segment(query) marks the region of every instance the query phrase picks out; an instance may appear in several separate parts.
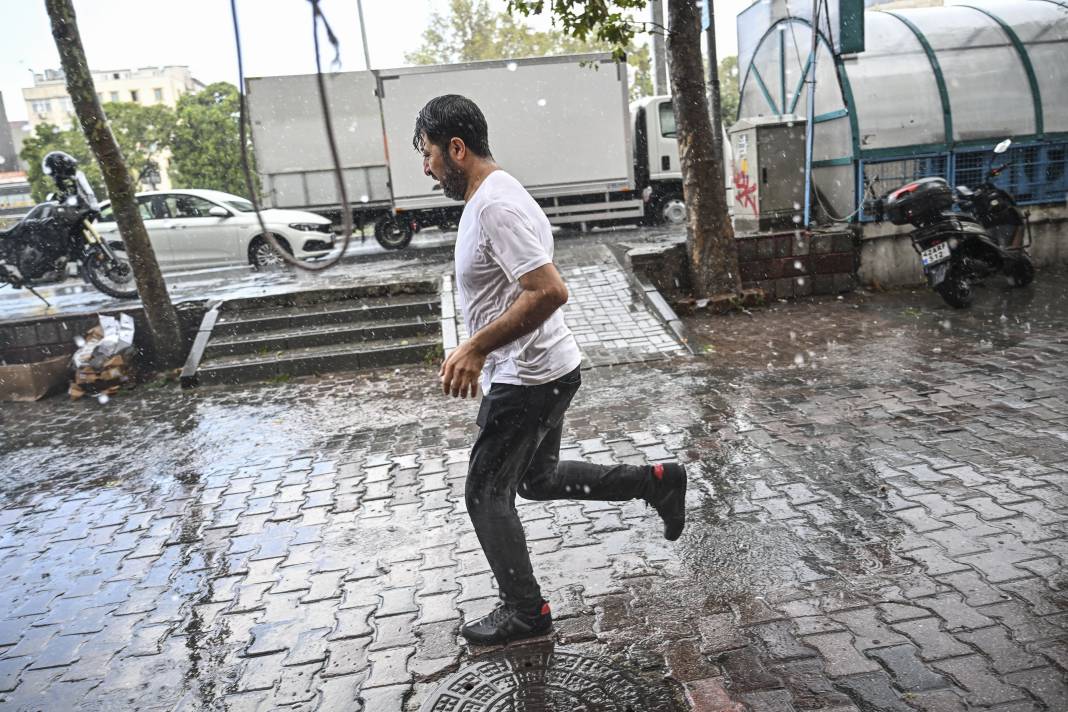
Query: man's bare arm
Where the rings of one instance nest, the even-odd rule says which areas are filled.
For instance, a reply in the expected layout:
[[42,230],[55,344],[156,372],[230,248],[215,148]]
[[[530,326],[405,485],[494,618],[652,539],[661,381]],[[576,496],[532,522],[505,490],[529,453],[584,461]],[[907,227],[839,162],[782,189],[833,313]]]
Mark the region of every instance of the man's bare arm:
[[478,331],[451,353],[443,365],[440,373],[444,392],[448,395],[463,397],[474,397],[477,393],[478,380],[487,355],[493,351],[531,332],[543,323],[568,300],[568,290],[555,266],[550,262],[518,278],[522,291],[513,304],[499,317]]

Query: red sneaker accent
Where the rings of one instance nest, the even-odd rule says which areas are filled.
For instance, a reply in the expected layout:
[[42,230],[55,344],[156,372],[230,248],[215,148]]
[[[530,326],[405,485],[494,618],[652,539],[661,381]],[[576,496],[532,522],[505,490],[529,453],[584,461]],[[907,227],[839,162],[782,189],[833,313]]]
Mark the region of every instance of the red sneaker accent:
[[664,468],[662,464],[658,463],[653,466],[653,475],[657,480],[662,480],[664,475]]
[[550,613],[550,607],[548,603],[544,602],[542,606],[540,611],[541,615],[549,615]]

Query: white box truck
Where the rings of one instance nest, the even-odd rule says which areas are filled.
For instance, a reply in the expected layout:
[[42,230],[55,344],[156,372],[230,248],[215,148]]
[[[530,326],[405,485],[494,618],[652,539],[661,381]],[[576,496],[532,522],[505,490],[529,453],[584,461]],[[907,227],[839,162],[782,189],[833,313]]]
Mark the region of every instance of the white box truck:
[[[327,77],[327,94],[351,210],[357,225],[374,224],[377,241],[387,248],[404,248],[419,229],[429,225],[451,226],[458,220],[463,204],[443,197],[435,182],[423,174],[421,157],[412,149],[413,126],[419,109],[432,97],[446,93],[463,94],[477,103],[488,119],[490,147],[496,160],[525,186],[555,225],[595,226],[646,221],[681,223],[686,220],[671,97],[649,97],[629,106],[626,67],[605,53],[337,73]],[[325,136],[315,75],[248,78],[247,87],[255,156],[267,206],[311,210],[339,220],[342,208]]]

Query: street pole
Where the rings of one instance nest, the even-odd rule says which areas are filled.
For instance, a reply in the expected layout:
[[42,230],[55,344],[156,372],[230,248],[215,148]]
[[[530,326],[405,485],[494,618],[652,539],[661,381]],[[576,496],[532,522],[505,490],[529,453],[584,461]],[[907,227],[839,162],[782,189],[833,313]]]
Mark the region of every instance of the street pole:
[[371,70],[371,63],[369,54],[369,50],[362,6],[362,0],[356,0],[363,50],[365,62],[365,70]]
[[724,154],[722,142],[723,128],[720,97],[720,83],[718,75],[718,64],[715,35],[714,14],[713,0],[704,0],[702,18],[706,39],[709,70],[709,87],[714,149],[716,155],[722,162]]
[[806,81],[808,85],[807,113],[805,145],[804,186],[804,198],[803,225],[806,230],[810,227],[811,221],[812,164],[813,152],[815,105],[815,82],[818,44],[819,12],[820,0],[813,0],[813,10],[811,54],[812,59]]
[[665,28],[663,10],[663,0],[650,0],[651,20],[653,26],[651,34],[653,73],[653,94],[659,96],[671,93],[667,78],[667,71],[665,41]]

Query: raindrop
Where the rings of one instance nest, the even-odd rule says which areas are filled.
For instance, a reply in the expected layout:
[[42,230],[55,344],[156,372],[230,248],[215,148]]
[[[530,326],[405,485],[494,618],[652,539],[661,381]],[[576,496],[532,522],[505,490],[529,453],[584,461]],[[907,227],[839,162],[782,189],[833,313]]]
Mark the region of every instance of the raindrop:
[[952,326],[950,321],[948,320],[943,320],[940,324],[942,328],[946,330],[950,330]]
[[77,205],[78,201],[77,197],[72,195],[65,200],[65,204],[72,207]]
[[570,493],[571,489],[571,486],[569,485],[565,485],[564,489],[566,490],[564,491]]
[[360,196],[360,201],[366,204],[369,200],[369,196],[365,194]]
[[802,217],[799,215],[794,215],[792,219],[795,224],[800,224]]
[[805,284],[805,278],[803,277],[798,277],[796,281],[798,286],[804,286]]
[[544,98],[543,98],[537,101],[538,106],[542,107],[546,106],[547,102]]
[[797,202],[794,202],[793,205],[793,209],[795,210],[799,210],[801,209],[801,205]]
[[87,341],[81,336],[75,336],[74,341],[75,345],[79,348],[83,347]]
[[789,337],[791,341],[795,341],[796,339],[796,332],[791,330],[790,332],[789,330]]
[[0,165],[2,165],[6,162],[6,158],[4,156],[0,155]]
[[591,493],[591,489],[588,485],[584,485],[583,487],[583,491],[586,495]]
[[355,133],[357,129],[357,123],[358,122],[354,121],[348,126],[348,131],[352,133]]
[[49,167],[45,166],[44,166],[42,170],[45,175],[51,175],[52,171]]
[[794,268],[798,270],[804,269],[803,268],[803,263],[799,260],[795,260],[793,264]]
[[507,70],[513,72],[517,70],[518,66],[516,62],[509,62],[506,66]]
[[804,366],[805,362],[804,356],[800,353],[797,353],[794,358],[794,364],[799,367]]
[[934,347],[932,350],[933,353],[941,353],[942,351],[943,350],[939,347]]
[[98,402],[103,405],[109,401],[109,397],[106,393],[102,393],[97,396]]
[[1000,321],[1005,322],[1009,321],[1008,320],[1008,318],[1006,315],[1002,314],[1000,317]]

